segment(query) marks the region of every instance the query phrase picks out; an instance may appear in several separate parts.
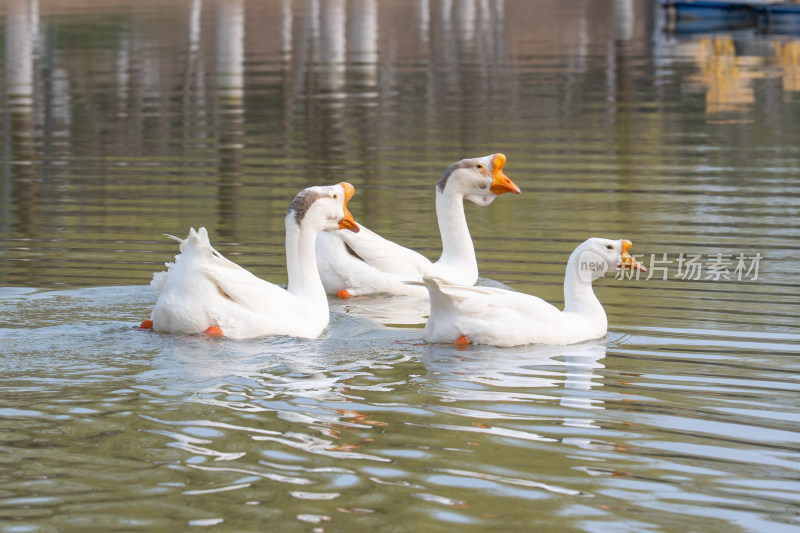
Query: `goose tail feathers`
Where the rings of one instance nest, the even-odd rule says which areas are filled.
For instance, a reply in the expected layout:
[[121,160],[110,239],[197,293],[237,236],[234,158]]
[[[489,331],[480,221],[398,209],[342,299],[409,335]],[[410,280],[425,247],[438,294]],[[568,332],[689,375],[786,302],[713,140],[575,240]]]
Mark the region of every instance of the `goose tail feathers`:
[[198,231],[191,227],[187,238],[183,239],[169,234],[163,234],[168,238],[178,242],[179,244],[180,253],[175,256],[175,261],[164,263],[168,270],[154,273],[151,281],[150,286],[157,291],[161,291],[172,269],[181,258],[182,255],[196,249],[202,249],[207,248],[213,252],[208,235],[208,233],[205,227],[200,227]]

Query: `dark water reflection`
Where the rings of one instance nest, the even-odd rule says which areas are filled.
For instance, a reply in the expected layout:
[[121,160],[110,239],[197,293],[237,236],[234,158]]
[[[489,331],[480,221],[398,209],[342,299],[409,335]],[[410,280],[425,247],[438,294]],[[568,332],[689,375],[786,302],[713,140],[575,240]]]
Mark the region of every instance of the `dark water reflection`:
[[[208,526],[239,530],[360,530],[547,529],[570,530],[791,530],[798,527],[798,394],[800,186],[800,36],[752,29],[702,33],[670,28],[657,3],[628,1],[396,0],[153,1],[88,3],[10,0],[3,6],[3,169],[0,220],[0,531],[131,528],[171,530]],[[366,226],[435,258],[440,249],[431,193],[447,163],[495,152],[508,155],[506,171],[525,193],[467,213],[485,283],[501,282],[559,304],[565,259],[588,236],[628,237],[651,271],[641,279],[607,279],[596,286],[611,321],[607,339],[574,347],[460,350],[420,343],[425,311],[416,301],[377,298],[332,303],[333,319],[324,338],[313,341],[278,338],[233,342],[140,333],[135,328],[155,300],[146,283],[177,250],[163,235],[205,225],[221,252],[269,280],[284,282],[283,217],[291,197],[304,186],[348,180],[357,187],[350,209]]]

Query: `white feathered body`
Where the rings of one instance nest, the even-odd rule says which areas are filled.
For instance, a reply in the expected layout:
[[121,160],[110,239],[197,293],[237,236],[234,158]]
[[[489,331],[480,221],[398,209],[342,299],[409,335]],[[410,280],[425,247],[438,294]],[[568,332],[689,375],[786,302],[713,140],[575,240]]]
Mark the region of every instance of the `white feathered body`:
[[422,281],[423,276],[439,276],[451,283],[474,284],[478,276],[476,262],[474,268],[469,261],[465,261],[460,268],[445,268],[438,262],[434,263],[421,254],[392,242],[362,226],[359,233],[341,231],[320,234],[317,238],[317,261],[322,282],[328,292],[334,293],[340,288],[345,288],[351,296],[373,293],[385,293],[423,298],[428,295],[424,286],[408,284],[409,281]]
[[211,246],[206,229],[201,227],[198,232],[191,228],[188,239],[181,241],[181,252],[173,263],[167,263],[168,271],[155,274],[151,285],[160,293],[151,315],[155,330],[172,333],[189,334],[204,332],[210,326],[219,326],[227,337],[238,339],[273,334],[315,338],[323,331],[329,320],[327,301],[323,292],[316,299],[299,298],[279,286],[260,279],[242,267],[226,259]]
[[422,282],[423,276],[435,276],[454,284],[474,285],[478,279],[477,261],[464,210],[465,198],[480,206],[488,206],[500,194],[507,192],[520,193],[519,188],[501,171],[506,160],[501,153],[480,158],[462,160],[448,167],[436,187],[436,214],[442,242],[442,254],[435,263],[417,252],[394,243],[363,227],[359,233],[339,231],[319,235],[317,239],[317,261],[323,285],[329,294],[336,294],[345,289],[351,297],[375,292],[426,298],[427,292],[422,285],[414,285],[407,282]]
[[315,254],[316,237],[320,232],[344,229],[357,232],[359,228],[345,205],[354,193],[354,187],[345,181],[335,185],[310,187],[298,193],[290,205],[284,221],[286,232],[285,244],[288,285],[286,289],[261,279],[225,258],[211,247],[206,229],[191,230],[186,241],[179,239],[181,252],[166,272],[156,273],[151,284],[160,293],[151,315],[152,327],[157,331],[186,334],[205,332],[210,327],[218,328],[208,333],[237,339],[267,335],[285,335],[314,338],[320,335],[329,321],[327,298],[318,273]]
[[465,335],[472,343],[493,345],[503,347],[536,343],[558,345],[565,345],[603,337],[607,331],[607,319],[602,307],[588,314],[562,311],[538,297],[513,291],[489,287],[475,287],[448,285],[435,278],[427,277],[424,280],[430,295],[431,312],[424,331],[425,341],[433,343],[451,343]]
[[504,347],[535,343],[559,345],[573,344],[603,337],[607,333],[608,323],[606,312],[593,291],[592,281],[611,270],[620,269],[646,271],[645,267],[633,259],[627,251],[632,245],[631,241],[590,238],[578,246],[570,256],[566,266],[564,285],[564,311],[535,296],[499,288],[450,285],[435,277],[425,277],[424,281],[430,296],[431,309],[424,333],[425,340],[434,343],[452,343],[464,336],[472,343],[494,345]]

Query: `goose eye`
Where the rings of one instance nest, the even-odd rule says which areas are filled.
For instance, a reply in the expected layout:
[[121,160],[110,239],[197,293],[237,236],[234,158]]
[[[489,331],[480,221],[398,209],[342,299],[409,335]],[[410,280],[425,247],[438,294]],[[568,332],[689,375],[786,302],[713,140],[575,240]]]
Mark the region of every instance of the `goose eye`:
[[338,194],[334,194],[333,197],[333,199],[338,199]]
[[485,169],[484,168],[484,166],[480,163],[476,165],[476,169],[481,170]]
[[613,246],[609,244],[610,245],[606,245],[606,248],[609,250],[613,250]]

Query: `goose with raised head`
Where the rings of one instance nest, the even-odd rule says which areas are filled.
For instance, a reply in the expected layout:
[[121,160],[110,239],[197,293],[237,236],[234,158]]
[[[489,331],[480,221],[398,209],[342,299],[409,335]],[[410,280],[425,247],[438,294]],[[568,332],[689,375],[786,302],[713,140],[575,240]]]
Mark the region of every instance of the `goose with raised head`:
[[489,206],[498,195],[508,192],[520,194],[520,188],[502,172],[507,158],[502,153],[462,160],[447,167],[436,187],[436,211],[442,242],[442,254],[435,263],[420,254],[386,239],[362,226],[358,234],[340,231],[322,234],[317,238],[317,261],[323,284],[328,294],[337,294],[342,298],[373,293],[383,293],[421,297],[428,296],[423,286],[406,283],[410,281],[421,282],[424,275],[434,276],[451,283],[473,285],[478,280],[478,268],[474,247],[466,220],[463,200],[467,199],[480,206]]
[[347,203],[354,193],[354,187],[345,181],[336,185],[311,187],[300,192],[291,203],[285,218],[286,235],[285,240],[288,285],[286,289],[261,279],[242,267],[226,259],[211,246],[206,229],[191,230],[186,240],[180,239],[180,252],[174,263],[167,263],[168,270],[154,274],[151,284],[159,293],[149,321],[145,321],[142,326],[169,333],[190,334],[205,332],[210,335],[240,339],[274,334],[310,338],[317,338],[329,322],[328,302],[316,265],[315,240],[320,232],[343,229],[358,233],[359,229],[347,207]]
[[505,289],[449,285],[436,277],[425,276],[424,282],[430,296],[431,310],[424,331],[424,341],[431,343],[463,343],[486,344],[504,347],[536,343],[558,345],[572,344],[602,337],[606,334],[608,325],[606,313],[593,291],[592,281],[611,270],[633,270],[646,271],[645,267],[634,259],[628,252],[632,245],[630,241],[590,238],[575,249],[567,263],[564,286],[565,307],[563,311],[538,297]]

